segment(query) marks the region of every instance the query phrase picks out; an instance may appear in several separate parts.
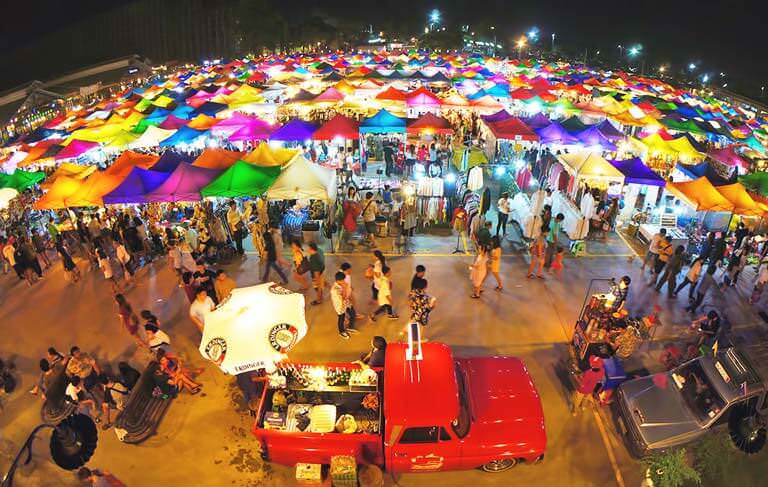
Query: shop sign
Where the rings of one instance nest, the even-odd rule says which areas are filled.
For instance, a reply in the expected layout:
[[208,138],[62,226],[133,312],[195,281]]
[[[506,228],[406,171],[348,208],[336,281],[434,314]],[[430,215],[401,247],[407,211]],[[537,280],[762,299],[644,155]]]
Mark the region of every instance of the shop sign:
[[292,325],[287,323],[279,323],[272,327],[269,332],[268,337],[270,345],[274,350],[281,353],[285,353],[294,347],[298,339],[298,329]]

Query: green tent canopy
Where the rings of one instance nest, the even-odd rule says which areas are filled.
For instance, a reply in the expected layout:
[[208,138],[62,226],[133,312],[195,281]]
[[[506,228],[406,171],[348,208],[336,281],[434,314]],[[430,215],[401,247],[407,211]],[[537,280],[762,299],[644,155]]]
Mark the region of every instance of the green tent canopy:
[[749,191],[756,193],[761,196],[768,196],[768,172],[754,172],[756,173],[747,174],[739,177],[739,182]]
[[280,166],[269,167],[255,166],[239,159],[228,169],[201,190],[201,196],[206,197],[233,197],[259,196],[268,190],[280,174]]
[[31,172],[17,169],[11,174],[0,173],[0,188],[12,188],[20,192],[42,181],[45,177],[45,173],[41,171],[37,171]]

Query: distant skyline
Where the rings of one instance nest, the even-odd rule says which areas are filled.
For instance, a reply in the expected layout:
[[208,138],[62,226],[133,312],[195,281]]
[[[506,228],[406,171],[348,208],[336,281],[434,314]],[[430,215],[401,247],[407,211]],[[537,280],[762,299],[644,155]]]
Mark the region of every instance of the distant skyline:
[[[534,25],[540,29],[543,45],[549,45],[551,33],[555,31],[557,44],[576,52],[590,48],[590,59],[599,49],[601,58],[618,59],[618,45],[642,44],[648,72],[657,69],[660,63],[671,64],[675,73],[693,61],[700,75],[708,72],[712,81],[723,71],[728,86],[756,99],[762,86],[768,84],[768,64],[765,60],[765,29],[763,20],[768,8],[756,0],[725,2],[698,0],[623,2],[592,1],[588,3],[557,0],[548,2],[491,0],[457,0],[442,3],[431,0],[378,0],[365,3],[349,0],[325,0],[321,2],[305,0],[127,0],[62,2],[53,0],[34,0],[30,2],[14,2],[5,7],[5,24],[0,33],[0,62],[7,68],[0,80],[0,90],[34,79],[47,79],[95,62],[134,53],[150,57],[155,63],[183,57],[188,61],[207,54],[224,56],[237,53],[245,42],[254,45],[302,35],[306,29],[291,29],[315,14],[342,31],[350,32],[370,24],[377,30],[395,29],[405,34],[420,32],[426,23],[428,13],[434,9],[440,10],[442,22],[455,27],[468,23],[472,29],[485,30],[494,25],[496,35],[508,45]],[[269,31],[279,26],[285,26],[281,32]]]

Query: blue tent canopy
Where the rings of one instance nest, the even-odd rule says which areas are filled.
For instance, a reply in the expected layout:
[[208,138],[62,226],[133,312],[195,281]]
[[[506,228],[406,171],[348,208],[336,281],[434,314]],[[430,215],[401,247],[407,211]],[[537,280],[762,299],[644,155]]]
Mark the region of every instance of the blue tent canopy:
[[172,173],[181,162],[191,162],[190,158],[173,151],[166,151],[150,169],[155,172]]
[[578,143],[579,139],[570,133],[557,122],[553,122],[545,127],[534,131],[539,135],[541,144],[547,144],[566,145]]
[[217,113],[228,108],[227,104],[223,104],[210,101],[209,100],[196,109],[197,114],[204,114],[213,117]]
[[207,135],[208,131],[201,131],[184,126],[180,128],[173,134],[159,143],[160,147],[167,147],[176,146],[180,144],[192,144],[199,138]]
[[365,134],[370,133],[374,134],[395,133],[406,133],[406,120],[403,118],[397,117],[393,115],[386,110],[382,109],[372,117],[369,118],[363,121],[360,126],[360,133]]
[[630,184],[637,184],[663,187],[665,184],[665,180],[645,165],[639,157],[625,160],[616,160],[610,161],[612,165],[622,173],[625,177],[625,183]]
[[711,166],[709,162],[705,161],[695,165],[689,165],[677,164],[675,168],[691,179],[697,179],[701,177],[706,177],[713,186],[722,186],[736,183],[738,175],[736,170],[727,178],[722,176]]
[[607,139],[613,142],[624,138],[625,134],[618,130],[610,121],[606,120],[597,125],[597,130]]
[[147,201],[144,195],[155,190],[170,176],[170,172],[161,172],[143,169],[139,167],[133,167],[126,178],[111,192],[103,196],[103,200],[105,204],[135,204],[146,203]]

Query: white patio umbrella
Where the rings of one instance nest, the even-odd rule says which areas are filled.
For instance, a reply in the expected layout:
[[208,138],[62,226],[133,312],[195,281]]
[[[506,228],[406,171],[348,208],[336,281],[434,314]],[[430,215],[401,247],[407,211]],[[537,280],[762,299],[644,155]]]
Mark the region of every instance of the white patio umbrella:
[[15,198],[19,194],[17,190],[13,188],[2,188],[0,191],[0,209],[5,208],[9,205],[10,201]]
[[305,302],[303,294],[293,292],[273,283],[268,283],[249,287],[234,289],[231,296],[206,316],[203,335],[199,348],[200,353],[206,358],[216,363],[226,374],[238,374],[262,368],[271,371],[275,369],[275,364],[286,358],[286,353],[300,340],[305,336],[308,328],[305,317]]

